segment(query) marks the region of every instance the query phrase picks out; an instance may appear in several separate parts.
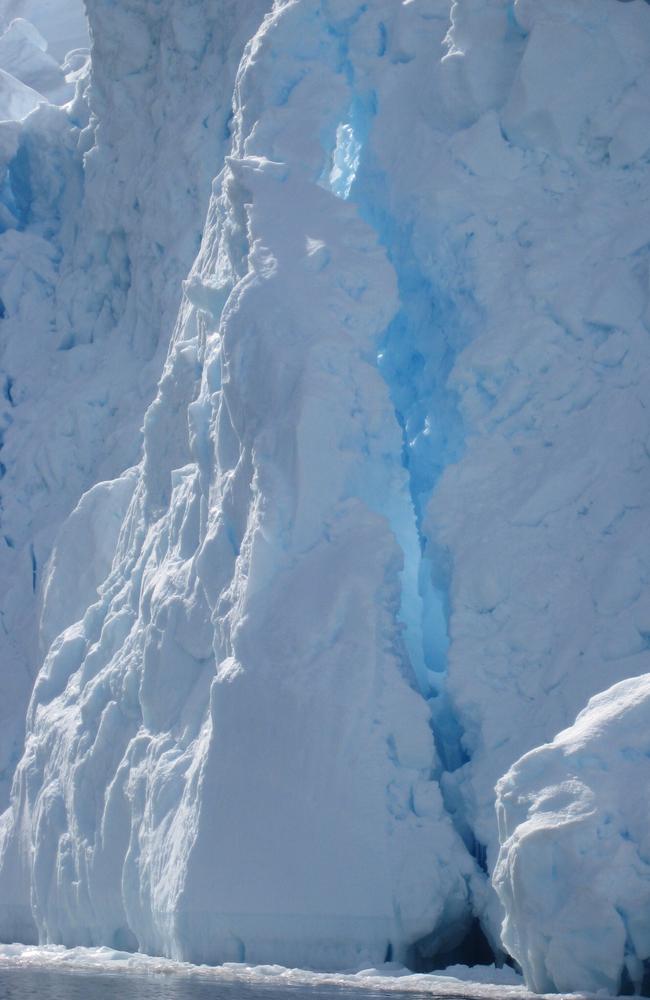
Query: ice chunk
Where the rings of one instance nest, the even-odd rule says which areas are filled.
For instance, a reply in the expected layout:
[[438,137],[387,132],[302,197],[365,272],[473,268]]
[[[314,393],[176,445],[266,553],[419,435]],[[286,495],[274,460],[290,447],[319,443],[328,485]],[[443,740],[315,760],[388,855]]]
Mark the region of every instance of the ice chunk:
[[41,103],[46,100],[43,96],[4,70],[0,68],[0,121],[19,121],[25,118]]
[[21,18],[31,23],[46,42],[49,54],[60,64],[64,61],[66,54],[72,50],[89,47],[88,25],[82,0],[0,0],[0,29],[5,30],[14,19]]
[[74,92],[73,86],[67,83],[63,70],[55,59],[47,53],[47,43],[38,30],[29,21],[19,18],[14,20],[0,38],[0,67],[55,103],[62,103],[72,97]]
[[641,988],[650,954],[650,845],[646,789],[650,780],[650,674],[621,682],[591,700],[573,726],[557,735],[553,742],[527,753],[498,783],[497,794],[501,847],[493,879],[506,912],[502,940],[524,971],[528,986],[539,992],[560,991],[618,992],[623,987]]

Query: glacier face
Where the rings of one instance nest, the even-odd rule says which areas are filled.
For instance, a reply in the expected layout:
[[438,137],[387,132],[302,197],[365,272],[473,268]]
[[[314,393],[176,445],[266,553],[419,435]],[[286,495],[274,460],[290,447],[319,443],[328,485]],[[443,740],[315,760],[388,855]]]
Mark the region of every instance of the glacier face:
[[[83,185],[79,136],[88,116],[83,93],[88,50],[75,49],[63,66],[48,50],[48,37],[53,29],[65,51],[83,40],[77,29],[81,23],[88,44],[82,8],[70,3],[57,19],[50,4],[38,8],[40,29],[24,18],[26,4],[0,3],[0,159],[3,178],[0,199],[0,313],[2,317],[0,427],[0,501],[3,521],[0,542],[0,655],[4,668],[0,677],[0,804],[6,806],[12,774],[21,752],[25,712],[35,674],[42,659],[38,643],[38,589],[42,566],[50,547],[53,532],[94,477],[76,477],[74,454],[83,450],[83,439],[73,444],[72,435],[82,438],[91,433],[89,421],[81,434],[70,396],[80,391],[73,381],[84,375],[84,365],[56,351],[56,286],[63,248],[70,243]],[[58,105],[73,98],[78,94],[65,111]]]
[[418,690],[402,636],[400,581],[403,557],[394,537],[415,523],[399,424],[375,359],[378,342],[397,310],[396,277],[375,233],[323,174],[355,95],[344,49],[353,30],[379,37],[377,18],[351,3],[327,14],[319,3],[291,3],[274,10],[248,46],[236,79],[232,149],[213,195],[200,253],[185,285],[183,303],[157,395],[145,418],[144,458],[121,533],[111,574],[84,618],[54,641],[36,684],[29,713],[25,754],[18,770],[3,840],[4,934],[19,921],[23,934],[69,944],[106,942],[203,961],[242,959],[328,967],[406,956],[414,941],[432,935],[437,947],[457,945],[471,921],[470,893],[477,871],[442,804],[428,707]]
[[649,363],[647,107],[650,94],[650,11],[645,3],[519,2],[501,32],[514,59],[497,64],[488,58],[490,38],[496,45],[499,4],[482,6],[490,31],[466,4],[455,7],[454,45],[445,61],[454,83],[454,94],[472,94],[476,110],[450,140],[440,201],[459,204],[452,234],[466,241],[473,293],[481,318],[471,343],[461,352],[450,377],[466,427],[465,451],[459,462],[448,467],[428,509],[430,529],[451,554],[449,692],[469,762],[446,779],[447,795],[486,852],[490,871],[499,847],[494,811],[494,785],[515,759],[570,724],[591,695],[648,669],[648,549],[643,543],[648,517],[647,400]]
[[[3,514],[9,541],[2,555],[8,652],[5,783],[22,740],[21,714],[38,660],[35,621],[46,653],[27,716],[27,737],[0,835],[0,937],[76,944],[107,944],[202,961],[272,961],[332,968],[381,959],[453,952],[477,916],[496,951],[503,912],[487,881],[499,849],[493,786],[517,758],[567,726],[592,694],[648,669],[647,554],[639,543],[647,520],[648,202],[649,11],[641,0],[473,0],[225,2],[94,0],[87,7],[94,42],[90,83],[79,65],[76,100],[0,126],[8,189],[0,251],[6,291]],[[496,880],[507,911],[505,943],[540,989],[569,980],[536,977],[545,917],[521,916],[526,879],[506,880],[503,860]],[[518,934],[537,943],[529,962]],[[10,16],[33,17],[27,3]]]
[[[78,50],[65,64],[78,95],[62,108],[44,104],[22,121],[0,122],[5,181],[0,256],[3,312],[2,375],[2,536],[0,553],[3,629],[0,635],[0,656],[13,667],[2,674],[2,733],[0,753],[0,803],[6,804],[12,773],[21,751],[25,711],[35,675],[52,638],[73,621],[95,597],[93,586],[80,606],[72,601],[69,582],[51,587],[54,566],[46,567],[60,528],[84,491],[99,481],[110,480],[140,459],[142,417],[155,392],[181,296],[181,286],[198,248],[216,160],[223,156],[233,81],[243,46],[262,14],[265,4],[249,4],[243,19],[228,4],[202,18],[186,4],[153,13],[151,25],[143,21],[139,3],[121,5],[119,18],[110,3],[87,7],[95,43],[90,86]],[[76,44],[74,4],[6,5],[0,11],[8,35],[16,27],[15,13],[29,15],[56,40],[68,24],[67,44]],[[99,584],[111,566],[110,542],[105,538],[86,558],[85,574]],[[195,112],[180,140],[172,126],[183,114],[188,101]],[[106,508],[103,536],[123,511],[120,504]],[[42,596],[56,589],[59,595],[44,610]],[[33,66],[32,52],[22,66]],[[157,93],[155,102],[142,96]]]

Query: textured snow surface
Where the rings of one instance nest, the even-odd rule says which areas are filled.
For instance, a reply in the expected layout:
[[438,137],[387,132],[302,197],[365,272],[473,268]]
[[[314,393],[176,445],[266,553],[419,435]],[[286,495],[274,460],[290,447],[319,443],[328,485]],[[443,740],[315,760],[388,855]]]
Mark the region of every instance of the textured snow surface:
[[507,912],[503,941],[522,966],[528,984],[537,991],[603,989],[612,994],[632,984],[638,993],[644,984],[644,964],[650,957],[650,806],[647,793],[650,781],[650,675],[625,680],[591,699],[572,727],[559,734],[551,743],[527,753],[500,781],[496,792],[502,847],[493,879]]
[[[0,822],[0,936],[5,939],[135,949],[183,960],[269,962],[334,969],[453,953],[477,916],[497,952],[503,911],[489,881],[499,848],[494,786],[515,760],[571,723],[590,696],[650,668],[647,535],[649,340],[650,7],[641,0],[375,0],[288,0],[284,2],[87,0],[93,45],[91,77],[76,56],[62,70],[75,99],[0,121],[3,422],[2,663],[0,765],[6,793],[18,759],[10,807]],[[5,58],[22,77],[9,102],[43,79],[47,27],[27,4],[6,11]],[[510,948],[523,916],[499,875]],[[520,933],[543,935],[545,910],[538,916],[526,916]],[[32,679],[44,657],[29,709],[24,752],[21,725]]]
[[[454,48],[442,63],[455,97],[473,95],[458,108],[460,128],[444,148],[435,198],[449,222],[445,239],[453,241],[478,313],[471,341],[459,355],[448,382],[456,390],[466,436],[461,461],[448,466],[428,508],[426,527],[449,556],[449,694],[468,762],[445,780],[447,800],[485,852],[489,871],[498,851],[493,792],[496,781],[523,752],[549,740],[572,721],[590,697],[620,679],[647,671],[650,555],[647,540],[649,480],[647,403],[650,373],[648,274],[650,231],[647,110],[650,93],[650,9],[645,3],[518,1],[510,19],[504,5],[458,4],[454,9]],[[497,930],[501,917],[493,911],[489,924]]]

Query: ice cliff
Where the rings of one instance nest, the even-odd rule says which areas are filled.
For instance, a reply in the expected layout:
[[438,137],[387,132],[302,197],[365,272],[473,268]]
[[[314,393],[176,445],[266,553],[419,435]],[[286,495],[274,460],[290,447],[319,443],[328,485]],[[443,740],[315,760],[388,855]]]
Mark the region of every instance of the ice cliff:
[[[224,4],[197,23],[198,11],[183,2],[180,22],[172,4],[145,17],[140,4],[123,3],[118,14],[109,3],[89,7],[94,39],[92,86],[88,82],[83,50],[73,49],[64,65],[73,102],[56,108],[30,87],[33,101],[0,126],[4,176],[0,246],[3,396],[0,401],[2,533],[0,543],[2,618],[0,657],[10,665],[1,676],[0,797],[4,805],[21,746],[26,704],[44,651],[63,628],[81,616],[108,570],[130,490],[127,484],[97,487],[81,506],[95,509],[96,541],[81,542],[79,516],[47,567],[58,530],[87,488],[115,477],[140,458],[142,417],[154,394],[181,297],[181,286],[198,248],[215,159],[223,155],[232,84],[245,39],[261,17],[261,5],[247,4],[247,16],[237,20]],[[0,24],[8,27],[0,42],[0,62],[27,79],[46,40],[26,19],[9,20],[16,13],[30,15],[55,44],[68,24],[68,45],[77,45],[83,12],[72,3],[10,4],[0,7]],[[2,43],[28,30],[16,57],[9,61]],[[188,102],[195,112],[179,137],[176,125]],[[28,85],[6,71],[14,92]],[[52,586],[60,565],[65,584]]]
[[[244,960],[334,968],[392,958],[422,963],[468,952],[478,919],[493,950],[514,954],[534,988],[617,987],[643,978],[644,929],[618,933],[608,951],[566,946],[571,933],[589,935],[571,912],[556,925],[553,883],[535,849],[564,852],[566,826],[540,807],[558,780],[575,789],[624,726],[613,709],[603,736],[592,706],[620,705],[619,687],[595,700],[576,725],[590,752],[585,762],[564,730],[592,695],[650,669],[647,527],[649,338],[650,8],[641,0],[288,0],[284,2],[88,0],[92,63],[43,46],[46,8],[4,4],[0,53],[4,185],[0,242],[4,391],[2,470],[3,743],[0,765],[14,788],[0,827],[0,937],[70,944],[106,944],[199,961]],[[638,765],[612,754],[596,807],[638,836],[616,789]],[[614,862],[585,813],[578,824],[588,872]],[[633,905],[602,880],[603,933]],[[561,959],[547,959],[549,932],[567,927]]]

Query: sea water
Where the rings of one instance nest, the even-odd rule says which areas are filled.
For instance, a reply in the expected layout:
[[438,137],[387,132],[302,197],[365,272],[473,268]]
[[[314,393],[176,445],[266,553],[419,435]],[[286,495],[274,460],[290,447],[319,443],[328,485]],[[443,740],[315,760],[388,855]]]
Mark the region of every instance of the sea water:
[[160,974],[116,973],[100,973],[71,970],[12,966],[0,969],[0,1000],[357,1000],[385,997],[390,1000],[411,999],[427,996],[431,1000],[432,994],[396,993],[391,990],[386,992],[343,988],[324,985],[313,986],[282,984],[284,985],[203,980],[199,978]]

